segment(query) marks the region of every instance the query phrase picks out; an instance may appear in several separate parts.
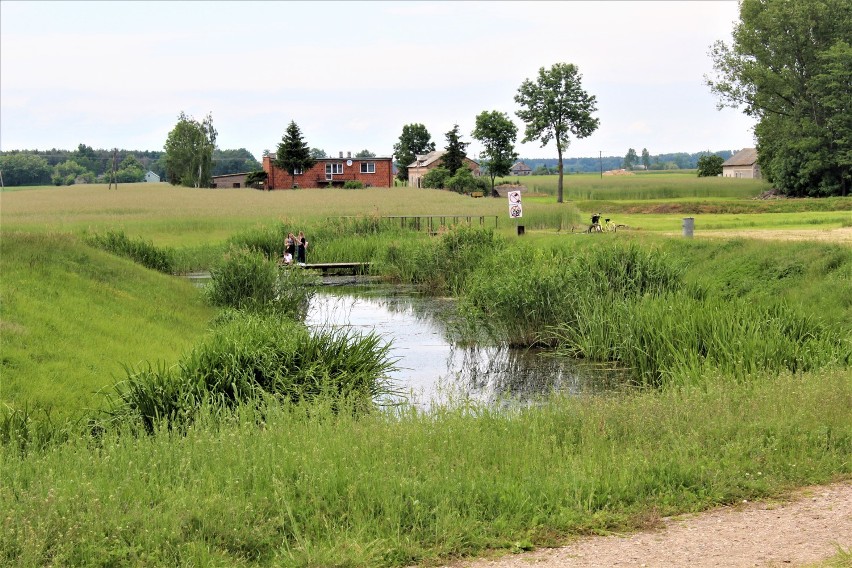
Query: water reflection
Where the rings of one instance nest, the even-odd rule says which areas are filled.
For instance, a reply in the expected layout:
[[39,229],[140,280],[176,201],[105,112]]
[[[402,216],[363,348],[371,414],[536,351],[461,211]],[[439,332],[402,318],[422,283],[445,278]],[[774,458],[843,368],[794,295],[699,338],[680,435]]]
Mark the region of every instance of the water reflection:
[[454,303],[452,299],[423,297],[410,290],[372,286],[321,289],[314,298],[308,311],[307,324],[316,328],[345,326],[364,333],[375,332],[391,343],[391,356],[397,359],[398,370],[391,376],[413,403],[422,406],[454,400],[473,400],[490,404],[508,400],[531,400],[555,390],[574,393],[600,390],[608,386],[600,373],[586,371],[575,362],[550,356],[539,351],[510,349],[504,346],[475,345],[462,341],[454,318]]

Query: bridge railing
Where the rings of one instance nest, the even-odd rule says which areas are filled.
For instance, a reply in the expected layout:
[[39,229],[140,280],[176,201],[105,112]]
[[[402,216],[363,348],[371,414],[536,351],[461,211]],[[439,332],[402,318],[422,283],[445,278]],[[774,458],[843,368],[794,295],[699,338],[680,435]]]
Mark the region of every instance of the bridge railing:
[[[401,215],[383,216],[379,218],[388,221],[394,224],[398,223],[400,227],[418,231],[425,230],[433,234],[438,232],[443,228],[464,223],[469,226],[477,224],[481,227],[492,226],[492,220],[494,229],[498,227],[499,216],[495,215],[450,215],[443,214],[439,215]],[[341,218],[359,218],[354,216],[345,216]]]

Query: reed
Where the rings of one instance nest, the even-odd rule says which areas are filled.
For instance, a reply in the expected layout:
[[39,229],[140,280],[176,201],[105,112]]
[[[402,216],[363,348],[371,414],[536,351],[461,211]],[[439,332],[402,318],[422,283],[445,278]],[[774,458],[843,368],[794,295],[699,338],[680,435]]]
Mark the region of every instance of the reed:
[[130,259],[148,268],[168,274],[174,272],[174,252],[169,249],[164,249],[154,246],[153,242],[141,238],[131,239],[122,231],[108,231],[103,234],[93,233],[84,235],[84,242],[110,252]]
[[232,247],[212,270],[210,283],[203,289],[206,297],[212,306],[260,311],[271,311],[300,321],[304,319],[318,279],[306,271],[299,270],[294,267],[279,264],[276,257],[269,258],[261,252],[253,252],[251,249]]
[[394,366],[388,355],[388,348],[377,335],[353,333],[345,330],[329,330],[312,333],[298,323],[274,315],[237,311],[226,311],[220,317],[210,336],[171,367],[147,364],[135,369],[128,366],[125,380],[117,384],[112,406],[108,411],[110,424],[140,422],[146,432],[153,433],[160,424],[182,428],[192,423],[204,404],[219,411],[232,409],[246,403],[257,404],[269,395],[279,401],[300,403],[317,399],[347,400],[362,410],[371,409],[377,399],[394,394],[388,375]]

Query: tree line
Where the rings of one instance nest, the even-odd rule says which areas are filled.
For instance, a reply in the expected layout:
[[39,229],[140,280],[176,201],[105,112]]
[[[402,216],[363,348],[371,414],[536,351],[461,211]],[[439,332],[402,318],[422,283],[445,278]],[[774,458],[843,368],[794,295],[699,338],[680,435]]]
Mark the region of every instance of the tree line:
[[[74,150],[52,148],[48,150],[15,150],[0,152],[0,169],[4,186],[65,185],[102,182],[107,183],[113,179],[113,168],[115,164],[115,181],[122,183],[140,182],[144,180],[146,172],[152,171],[163,180],[167,179],[166,170],[165,151],[114,149],[96,149],[82,143]],[[234,150],[214,149],[211,155],[210,176],[250,171],[260,169],[260,164],[248,150],[241,148]]]
[[[679,152],[648,155],[647,163],[641,160],[637,163],[624,160],[627,156],[618,156],[614,155],[606,156],[574,158],[567,158],[563,161],[566,173],[591,173],[621,169],[635,170],[688,170],[697,169],[699,161],[705,155],[719,156],[723,161],[731,157],[734,153],[731,149],[713,152],[706,151],[693,153]],[[533,175],[552,175],[557,173],[557,159],[528,158],[519,159],[531,168]]]

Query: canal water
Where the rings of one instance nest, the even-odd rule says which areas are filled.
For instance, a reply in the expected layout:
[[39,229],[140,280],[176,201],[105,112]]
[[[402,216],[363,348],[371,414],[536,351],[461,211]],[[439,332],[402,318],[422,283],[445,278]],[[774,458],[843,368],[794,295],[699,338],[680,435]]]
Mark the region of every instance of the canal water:
[[550,356],[547,352],[522,349],[513,349],[500,345],[476,344],[460,338],[454,315],[454,300],[426,297],[414,291],[379,285],[322,287],[311,301],[306,322],[312,328],[347,328],[360,333],[376,333],[389,343],[391,357],[395,359],[397,368],[390,377],[411,403],[423,407],[436,403],[471,401],[494,404],[530,401],[556,390],[573,393],[604,390],[607,384],[600,371],[582,367],[578,362]]

